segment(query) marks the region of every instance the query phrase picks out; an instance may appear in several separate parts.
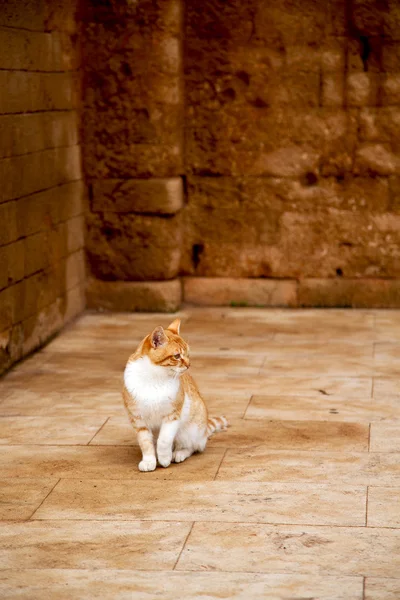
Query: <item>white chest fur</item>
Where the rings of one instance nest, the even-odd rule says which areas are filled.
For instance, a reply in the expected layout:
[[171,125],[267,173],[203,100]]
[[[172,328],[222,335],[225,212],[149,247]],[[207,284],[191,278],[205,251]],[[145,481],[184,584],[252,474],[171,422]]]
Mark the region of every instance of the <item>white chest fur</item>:
[[128,391],[135,400],[141,415],[150,427],[159,427],[164,416],[167,416],[172,411],[172,404],[178,393],[180,383],[179,378],[172,375],[168,368],[154,365],[146,356],[135,361],[128,363],[124,373],[124,382]]

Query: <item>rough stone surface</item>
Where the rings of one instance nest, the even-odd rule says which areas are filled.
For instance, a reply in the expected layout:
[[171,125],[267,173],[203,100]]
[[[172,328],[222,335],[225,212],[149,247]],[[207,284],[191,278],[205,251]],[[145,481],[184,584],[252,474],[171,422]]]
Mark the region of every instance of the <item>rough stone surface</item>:
[[277,280],[238,278],[214,278],[188,277],[183,279],[183,301],[196,305],[225,306],[297,306],[297,282],[289,280]]
[[370,279],[306,279],[299,281],[299,307],[340,307],[344,308],[348,307],[357,308],[400,308],[400,280]]
[[182,98],[180,35],[180,4],[178,0],[160,0],[156,2],[146,0],[142,2],[103,4],[100,9],[97,2],[86,2],[82,16],[82,61],[84,77],[83,90],[83,151],[86,174],[92,178],[166,177],[180,174],[182,170]]
[[66,3],[56,0],[25,1],[7,0],[1,6],[0,17],[0,204],[0,373],[43,343],[84,308],[84,268],[83,238],[84,226],[84,196],[79,139],[79,121],[76,109],[79,98],[79,47],[76,36],[76,0]]
[[87,302],[88,308],[101,309],[115,311],[142,311],[165,312],[174,312],[179,308],[182,298],[181,282],[177,279],[166,281],[125,282],[119,281],[107,282],[90,278],[87,285]]
[[87,230],[86,247],[88,260],[91,271],[97,278],[107,280],[152,280],[171,279],[177,276],[179,272],[181,248],[180,216],[164,217],[154,217],[145,215],[109,213],[90,213],[87,219]]
[[93,195],[92,208],[94,212],[104,211],[120,213],[129,213],[133,212],[163,214],[174,214],[183,207],[183,187],[181,178],[159,179],[148,179],[150,180],[140,179],[118,180],[98,180],[93,183]]

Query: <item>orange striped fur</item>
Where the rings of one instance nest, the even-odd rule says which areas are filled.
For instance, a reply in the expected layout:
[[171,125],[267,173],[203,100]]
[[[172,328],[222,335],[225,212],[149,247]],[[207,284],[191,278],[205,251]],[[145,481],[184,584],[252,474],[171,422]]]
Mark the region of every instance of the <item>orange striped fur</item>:
[[141,471],[153,471],[158,463],[165,468],[172,462],[182,462],[194,452],[202,452],[205,448],[209,436],[216,432],[226,429],[228,423],[225,417],[209,418],[205,403],[193,379],[188,371],[190,365],[188,344],[180,336],[180,320],[176,319],[165,330],[160,326],[143,339],[136,351],[128,360],[124,374],[123,400],[130,420],[135,430],[142,453],[142,459],[138,466]]

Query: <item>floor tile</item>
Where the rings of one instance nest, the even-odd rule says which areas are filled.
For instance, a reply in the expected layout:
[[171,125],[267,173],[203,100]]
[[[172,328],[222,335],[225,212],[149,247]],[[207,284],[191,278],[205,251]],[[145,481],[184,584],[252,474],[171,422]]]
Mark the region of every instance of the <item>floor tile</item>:
[[172,569],[178,557],[190,528],[190,523],[146,522],[48,521],[35,521],[22,523],[0,523],[0,561],[1,569],[31,568],[75,568],[84,569],[117,568],[157,570],[162,569]]
[[377,423],[371,423],[370,452],[400,452],[400,422],[384,422]]
[[367,577],[365,584],[365,593],[364,600],[399,600],[400,596],[400,578],[396,579],[382,578],[375,578]]
[[76,478],[145,480],[170,479],[179,479],[195,481],[214,479],[220,465],[225,449],[209,448],[202,454],[194,455],[181,464],[173,464],[166,469],[159,467],[154,472],[143,473],[138,470],[138,465],[141,455],[138,447],[100,446],[25,446],[0,446],[0,477],[52,477],[72,479]]
[[397,576],[400,571],[400,530],[359,528],[295,526],[251,524],[195,523],[178,563],[177,570],[191,570],[267,572],[361,576],[367,573],[371,576],[389,577]]
[[271,396],[253,395],[246,411],[245,418],[252,419],[300,420],[305,421],[313,420],[368,423],[388,419],[395,419],[400,420],[400,403],[393,399],[379,400],[367,397],[361,398],[348,398],[321,394],[317,396]]
[[[363,583],[361,577],[326,577],[310,575],[226,573],[222,576],[218,573],[196,573],[159,571],[156,578],[153,572],[109,569],[99,569],[94,571],[77,569],[36,569],[22,570],[0,571],[0,596],[12,600],[42,600],[47,597],[53,600],[81,600],[85,598],[92,600],[132,600],[136,598],[142,600],[152,600],[160,594],[160,582],[162,582],[162,600],[177,600],[177,590],[184,590],[184,600],[192,600],[202,598],[209,600],[228,598],[232,600],[279,600],[303,600],[311,597],[320,600],[361,600]],[[371,600],[383,600],[383,597],[376,598],[371,596]]]
[[[368,450],[369,426],[365,424],[309,421],[276,421],[232,419],[228,406],[224,414],[228,419],[230,425],[228,430],[213,435],[208,442],[208,447],[235,448],[241,447],[248,448],[262,444],[268,448],[282,449],[323,450],[328,449],[335,450],[364,451]],[[90,445],[110,445],[114,444],[129,445],[136,445],[136,436],[127,418],[110,418],[105,425],[93,439]]]
[[374,374],[378,376],[398,377],[400,374],[400,352],[399,343],[376,343],[374,349]]
[[371,486],[368,490],[368,511],[367,522],[370,527],[387,527],[400,528],[400,487],[377,487]]
[[375,312],[375,318],[374,339],[377,341],[388,342],[386,341],[395,342],[400,342],[400,313],[397,311],[380,310]]
[[58,479],[49,479],[10,478],[6,479],[0,479],[0,520],[22,520],[29,519],[56,484]]
[[372,388],[372,377],[366,377],[362,378],[354,377],[330,377],[326,376],[312,377],[290,377],[290,370],[286,376],[264,376],[259,388],[258,395],[269,395],[318,396],[332,395],[353,398],[366,398],[371,396]]
[[400,386],[399,377],[373,377],[373,397],[379,399],[386,399],[389,397],[395,397],[396,399],[400,399]]
[[41,416],[35,417],[28,416],[6,417],[0,417],[0,444],[70,444],[72,445],[89,443],[105,421],[103,417],[98,418],[94,415],[89,417],[45,417]]
[[8,395],[0,405],[0,416],[37,416],[84,417],[88,415],[95,415],[104,422],[107,417],[118,415],[124,416],[126,414],[123,406],[121,390],[117,388],[116,392],[105,392],[101,389],[94,388],[78,392],[71,392],[65,391],[61,392],[55,391],[44,394],[37,391],[32,391],[19,387],[13,386]]
[[203,483],[173,482],[164,481],[159,483],[136,482],[133,487],[130,481],[94,480],[95,481],[62,480],[35,514],[35,519],[81,519],[164,520],[199,521],[281,523],[305,523],[339,525],[364,525],[366,510],[366,487],[333,487],[321,485],[243,483],[216,481]]
[[307,482],[358,485],[400,485],[400,454],[333,452],[271,450],[262,446],[252,449],[229,449],[226,454],[218,473],[218,479],[248,481]]
[[306,421],[273,421],[245,419],[247,420],[232,420],[232,426],[225,432],[212,436],[209,443],[211,447],[249,448],[261,445],[275,449],[321,450],[364,451],[368,450],[369,427],[365,424],[353,423]]

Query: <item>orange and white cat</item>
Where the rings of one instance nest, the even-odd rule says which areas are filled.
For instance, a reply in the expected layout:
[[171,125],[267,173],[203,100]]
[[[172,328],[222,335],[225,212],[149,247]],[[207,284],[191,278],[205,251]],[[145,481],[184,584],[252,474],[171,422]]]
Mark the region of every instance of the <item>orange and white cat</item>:
[[181,462],[196,452],[201,452],[205,449],[208,438],[212,433],[225,429],[228,425],[225,417],[208,418],[207,408],[192,377],[188,374],[189,362],[189,345],[179,336],[180,320],[176,319],[165,331],[161,326],[155,328],[153,332],[144,338],[134,354],[129,357],[124,373],[123,399],[131,422],[137,434],[137,438],[142,452],[142,459],[138,466],[141,471],[155,471],[157,462],[164,467],[168,467],[172,461]]

